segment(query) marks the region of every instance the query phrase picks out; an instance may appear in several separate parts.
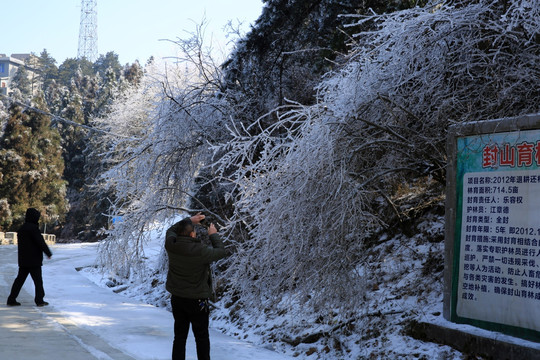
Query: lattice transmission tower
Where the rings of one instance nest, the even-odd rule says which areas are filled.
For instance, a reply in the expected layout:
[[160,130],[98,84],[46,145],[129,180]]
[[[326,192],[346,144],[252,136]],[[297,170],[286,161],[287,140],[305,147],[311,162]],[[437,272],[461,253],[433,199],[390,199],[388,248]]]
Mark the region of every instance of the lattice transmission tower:
[[80,59],[85,58],[93,63],[97,58],[98,53],[97,46],[97,0],[81,0],[81,8],[80,27],[78,45],[78,52],[77,57]]

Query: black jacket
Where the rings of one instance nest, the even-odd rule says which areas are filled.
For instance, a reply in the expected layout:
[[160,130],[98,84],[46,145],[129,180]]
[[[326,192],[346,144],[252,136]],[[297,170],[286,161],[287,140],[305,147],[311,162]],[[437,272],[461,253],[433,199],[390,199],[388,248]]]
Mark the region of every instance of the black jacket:
[[35,209],[28,209],[26,213],[25,223],[21,227],[18,232],[17,239],[18,237],[18,264],[22,267],[31,267],[42,266],[44,252],[47,256],[53,256],[43,237],[39,229],[38,224],[40,213]]
[[209,264],[226,256],[227,252],[218,234],[214,234],[210,235],[211,247],[202,244],[200,239],[182,236],[177,235],[178,222],[169,228],[166,233],[166,239],[165,246],[169,260],[169,267],[166,284],[166,290],[173,295],[184,298],[197,299],[207,299],[212,297],[211,273]]

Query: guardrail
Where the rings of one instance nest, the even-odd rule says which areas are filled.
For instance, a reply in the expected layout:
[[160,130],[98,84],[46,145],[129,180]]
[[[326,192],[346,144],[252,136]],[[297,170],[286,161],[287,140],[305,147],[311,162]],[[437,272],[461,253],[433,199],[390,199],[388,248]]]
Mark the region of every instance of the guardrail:
[[[15,232],[0,232],[0,245],[16,245],[17,243],[17,233]],[[56,235],[50,234],[42,234],[43,237],[47,245],[54,245],[56,242]]]
[[54,245],[56,242],[56,235],[52,234],[42,234],[42,235],[44,238],[45,242],[49,245]]

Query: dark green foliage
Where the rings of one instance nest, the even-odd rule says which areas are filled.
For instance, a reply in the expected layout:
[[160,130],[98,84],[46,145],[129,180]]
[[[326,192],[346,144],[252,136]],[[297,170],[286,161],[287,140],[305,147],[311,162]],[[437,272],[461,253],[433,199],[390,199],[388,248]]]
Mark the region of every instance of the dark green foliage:
[[39,66],[41,74],[42,85],[42,89],[48,89],[58,76],[58,68],[56,65],[56,60],[48,53],[45,48],[40,54],[38,61]]
[[263,12],[250,31],[238,44],[227,62],[223,65],[226,75],[226,87],[230,90],[235,90],[239,96],[251,99],[250,110],[246,112],[244,107],[238,117],[249,123],[276,107],[285,104],[285,99],[299,102],[305,105],[315,103],[315,87],[321,79],[322,75],[331,70],[334,65],[333,61],[348,50],[349,37],[353,31],[344,27],[344,20],[339,16],[345,14],[363,14],[369,11],[388,12],[416,5],[416,1],[399,0],[389,1],[371,0],[359,2],[352,0],[337,1],[333,0],[266,0]]
[[[9,116],[4,135],[0,140],[0,171],[3,175],[0,179],[0,199],[5,199],[9,205],[10,217],[0,218],[0,226],[5,230],[14,229],[22,224],[27,207],[34,207],[40,210],[42,214],[42,223],[53,225],[64,218],[67,208],[67,203],[65,197],[65,182],[62,177],[64,168],[60,138],[58,131],[50,127],[50,118],[39,111],[29,110],[24,111],[18,105],[12,105],[9,110]],[[42,98],[36,98],[34,106],[42,111],[48,111]],[[3,214],[7,213],[4,208]]]
[[[64,148],[64,158],[66,165],[64,173],[65,178],[69,181],[69,187],[77,191],[81,190],[85,182],[83,169],[85,160],[83,154],[85,146],[84,140],[86,136],[86,130],[80,127],[68,124],[57,124],[62,137],[62,144]],[[86,124],[83,109],[82,98],[77,92],[73,92],[67,102],[61,113],[62,117],[70,120],[78,124]]]
[[29,77],[29,73],[25,66],[20,66],[14,76],[11,83],[12,88],[17,89],[21,92],[23,98],[27,98],[31,96],[32,92],[32,83]]
[[143,74],[143,70],[141,66],[138,61],[137,61],[130,65],[126,65],[124,68],[124,77],[126,81],[133,85],[138,85],[140,82],[142,78]]
[[114,74],[116,78],[120,77],[122,71],[122,67],[119,62],[118,55],[113,52],[109,52],[105,55],[100,55],[93,65],[93,69],[95,73],[99,73],[103,77],[106,72],[110,68]]
[[70,86],[72,80],[74,75],[80,72],[80,77],[86,75],[90,76],[93,75],[93,66],[91,62],[85,59],[68,58],[59,66],[58,71],[58,83],[65,86]]
[[[136,63],[122,67],[118,60],[118,55],[113,52],[102,55],[93,63],[85,59],[68,58],[57,67],[55,59],[44,49],[41,54],[30,58],[29,68],[21,67],[15,76],[14,83],[18,100],[28,100],[40,90],[35,87],[41,85],[42,98],[38,101],[40,108],[75,124],[63,122],[57,118],[53,120],[54,130],[40,132],[44,142],[54,143],[60,149],[61,167],[53,161],[49,165],[62,169],[59,173],[64,187],[60,192],[53,181],[49,184],[63,200],[64,204],[54,205],[59,209],[63,209],[60,217],[55,214],[48,217],[58,219],[66,237],[72,237],[89,226],[97,230],[107,224],[102,213],[107,211],[108,202],[94,199],[95,194],[89,191],[97,173],[92,169],[100,166],[89,162],[101,159],[88,159],[89,136],[94,136],[88,130],[76,124],[87,126],[91,118],[105,113],[115,95],[126,81],[133,84],[139,83],[143,73],[141,66]],[[21,213],[32,201],[43,211],[48,204],[42,205],[39,200],[28,200],[30,195],[24,189],[30,186],[29,177],[22,177],[21,172],[29,172],[22,166],[34,157],[31,148],[26,150],[20,147],[8,148],[8,143],[12,144],[25,133],[19,125],[28,123],[27,119],[37,115],[29,110],[11,106],[10,117],[4,136],[6,144],[2,143],[3,167],[18,166],[23,170],[8,173],[3,170],[0,180],[3,186],[0,196],[0,228],[15,227],[20,221]],[[69,198],[69,213],[65,217],[66,205]],[[36,189],[41,185],[31,182],[32,188]],[[34,70],[34,76],[30,77],[28,69]],[[23,140],[30,148],[30,142]]]
[[[13,221],[10,206],[7,200],[8,199],[0,199],[0,230],[3,229],[9,229]],[[0,172],[0,182],[3,176]]]

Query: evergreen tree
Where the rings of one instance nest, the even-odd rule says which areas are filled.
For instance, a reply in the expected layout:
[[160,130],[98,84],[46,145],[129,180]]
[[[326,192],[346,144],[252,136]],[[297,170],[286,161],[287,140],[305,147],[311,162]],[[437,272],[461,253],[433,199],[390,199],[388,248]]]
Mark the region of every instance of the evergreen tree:
[[48,53],[45,48],[41,53],[38,59],[39,61],[39,68],[42,74],[42,89],[46,90],[50,87],[51,83],[57,79],[58,75],[58,69],[56,65],[56,60]]
[[23,97],[23,98],[27,99],[32,96],[32,83],[29,76],[29,73],[25,66],[19,66],[12,80],[11,85],[12,89],[18,89]]
[[45,115],[42,111],[47,111],[43,98],[39,97],[35,101],[34,107],[41,110],[28,110],[23,112],[20,106],[12,105],[9,110],[9,116],[4,135],[0,140],[0,171],[3,175],[0,179],[0,199],[5,199],[9,206],[3,206],[0,222],[1,227],[9,226],[10,220],[6,215],[8,209],[11,213],[12,220],[11,229],[17,228],[24,220],[25,211],[29,207],[35,207],[41,211],[43,222],[50,225],[63,220],[67,207],[65,182],[62,177],[64,166],[60,137],[56,129],[51,128],[49,116]]
[[[85,182],[84,171],[84,158],[83,151],[85,147],[84,139],[86,134],[84,129],[75,125],[65,124],[58,124],[64,150],[64,159],[66,167],[64,173],[64,177],[68,182],[70,187],[77,191],[80,191]],[[69,101],[61,113],[62,117],[70,120],[78,124],[84,124],[85,122],[82,103],[82,99],[79,93],[75,91],[70,93]]]
[[60,86],[54,78],[45,89],[44,94],[45,99],[48,107],[53,114],[58,115],[60,114],[67,104],[63,101],[69,97],[69,89],[65,86]]
[[0,138],[1,138],[4,132],[5,125],[7,124],[8,114],[7,115],[7,110],[3,102],[1,100],[0,103]]
[[70,86],[73,77],[76,72],[80,70],[83,75],[93,75],[93,64],[89,61],[85,59],[68,58],[59,66],[58,71],[58,81],[60,85]]
[[105,113],[107,109],[111,104],[116,94],[120,87],[120,83],[117,79],[116,73],[113,68],[109,67],[105,71],[103,75],[103,83],[99,90],[98,97],[96,103],[96,108],[94,112],[97,115],[101,115]]
[[[70,209],[66,216],[66,224],[62,231],[61,237],[72,238],[85,229],[87,222],[86,216],[95,217],[94,209],[85,206],[81,199],[85,194],[86,189],[85,185],[88,180],[86,176],[85,166],[87,162],[87,158],[84,152],[87,145],[86,130],[78,126],[67,124],[59,124],[59,128],[62,138],[62,142],[64,150],[63,154],[66,167],[64,173],[64,177],[68,183],[67,194],[70,204]],[[61,112],[62,117],[70,120],[78,124],[83,124],[87,123],[84,113],[82,97],[76,88],[74,88],[68,94],[70,99],[66,99],[67,104]]]
[[[5,199],[0,199],[0,231],[3,231],[9,229],[9,228],[12,223],[12,215],[9,203],[8,203],[7,199],[3,198]],[[2,180],[2,175],[0,172],[0,183]]]
[[[20,100],[29,100],[32,96],[32,80],[29,76],[28,69],[35,69],[34,84],[40,84],[44,92],[43,97],[51,113],[81,125],[88,125],[90,119],[99,114],[105,114],[116,94],[130,84],[137,85],[141,81],[143,70],[138,61],[130,65],[120,66],[118,55],[112,52],[102,55],[93,63],[85,59],[69,58],[57,67],[56,61],[47,50],[43,49],[39,56],[33,57],[31,63],[17,74],[11,96]],[[85,224],[91,224],[91,228],[102,228],[105,224],[99,214],[105,211],[106,204],[89,191],[94,180],[87,176],[87,169],[100,166],[96,164],[88,164],[89,161],[100,161],[101,158],[87,159],[87,154],[91,152],[92,145],[88,137],[93,136],[81,127],[60,121],[55,124],[55,131],[60,134],[60,144],[63,149],[62,155],[65,166],[63,176],[67,186],[66,195],[71,205],[65,221],[72,223],[64,227],[63,234],[67,237],[73,237],[85,228]],[[0,226],[9,227],[14,219],[20,216],[22,209],[28,206],[28,201],[22,202],[19,208],[13,210],[13,199],[3,196],[10,191],[4,189],[0,194]],[[21,122],[33,113],[22,109],[16,110],[12,107],[9,111],[0,109],[0,138],[1,140],[4,128],[8,128],[4,137],[8,143],[12,137],[13,122],[19,117]],[[2,146],[3,165],[9,166],[8,155],[19,154]],[[8,185],[14,175],[10,175],[5,180]],[[21,190],[20,199],[24,199],[27,195]],[[26,171],[22,165],[18,164],[22,171]],[[17,218],[13,226],[17,226]],[[20,157],[24,160],[26,155]],[[5,181],[0,179],[0,184]]]
[[41,70],[40,59],[33,53],[31,53],[30,56],[25,59],[25,65],[28,71],[28,77],[30,81],[30,97],[33,97],[37,92],[42,90],[42,85],[43,75]]
[[92,75],[87,75],[83,76],[79,85],[78,91],[81,97],[82,102],[85,121],[86,125],[89,121],[89,119],[97,114],[98,103],[98,99],[99,93],[103,83],[103,81],[99,74]]
[[125,66],[123,72],[123,76],[126,81],[132,85],[139,85],[144,73],[143,69],[138,61],[135,61],[133,64]]
[[114,73],[116,78],[119,78],[122,72],[122,67],[119,62],[118,55],[111,51],[104,55],[100,55],[93,65],[93,69],[95,73],[100,73],[103,77],[105,73],[110,67]]

